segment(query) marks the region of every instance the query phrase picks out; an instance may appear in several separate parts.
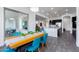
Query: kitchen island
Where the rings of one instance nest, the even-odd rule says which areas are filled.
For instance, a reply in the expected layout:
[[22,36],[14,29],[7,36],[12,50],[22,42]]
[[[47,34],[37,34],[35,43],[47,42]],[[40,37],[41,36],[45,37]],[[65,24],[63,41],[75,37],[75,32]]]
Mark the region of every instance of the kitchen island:
[[48,27],[50,28],[45,28],[45,30],[48,34],[48,36],[54,37],[58,37],[58,33],[59,27],[50,27],[52,28]]

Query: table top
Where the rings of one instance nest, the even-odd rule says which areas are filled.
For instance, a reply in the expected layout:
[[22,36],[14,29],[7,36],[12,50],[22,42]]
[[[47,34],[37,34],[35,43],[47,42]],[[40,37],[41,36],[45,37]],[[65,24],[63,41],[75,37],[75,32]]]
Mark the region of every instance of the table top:
[[29,34],[25,36],[12,37],[10,37],[6,38],[5,43],[5,45],[11,47],[12,48],[16,48],[24,44],[28,43],[32,41],[36,38],[43,36],[45,34],[42,32],[37,32],[39,33]]
[[31,36],[32,35],[28,35],[26,36],[22,36],[12,37],[8,38],[10,37],[6,38],[5,42],[6,46],[7,46],[12,43],[14,43],[20,40],[22,40]]

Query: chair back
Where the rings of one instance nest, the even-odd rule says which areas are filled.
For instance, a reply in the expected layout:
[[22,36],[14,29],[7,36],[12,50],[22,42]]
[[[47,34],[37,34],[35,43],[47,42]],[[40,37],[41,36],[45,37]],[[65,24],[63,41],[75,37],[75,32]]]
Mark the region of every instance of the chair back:
[[4,48],[1,52],[15,52],[15,50],[10,48],[6,48],[8,47]]
[[21,34],[21,32],[16,32],[11,35],[13,36],[20,36]]
[[33,42],[32,46],[36,47],[37,49],[39,47],[41,39],[40,38],[36,38]]
[[42,43],[46,43],[48,34],[46,32],[42,38]]

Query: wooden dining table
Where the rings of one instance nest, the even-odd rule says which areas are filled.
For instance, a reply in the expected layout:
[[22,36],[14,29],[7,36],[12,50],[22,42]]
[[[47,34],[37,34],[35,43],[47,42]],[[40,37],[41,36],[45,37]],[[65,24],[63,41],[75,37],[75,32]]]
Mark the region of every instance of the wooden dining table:
[[13,49],[19,48],[18,47],[28,43],[31,42],[36,38],[38,38],[44,36],[44,33],[42,32],[36,32],[38,33],[30,34],[29,34],[25,36],[17,36],[13,37],[15,36],[6,38],[5,43],[5,45]]

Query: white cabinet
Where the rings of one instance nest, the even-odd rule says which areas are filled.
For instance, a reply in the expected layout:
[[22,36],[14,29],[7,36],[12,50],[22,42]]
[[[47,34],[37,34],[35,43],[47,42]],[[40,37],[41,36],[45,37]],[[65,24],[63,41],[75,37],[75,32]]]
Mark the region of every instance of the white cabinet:
[[58,28],[45,28],[45,29],[48,34],[48,36],[55,37],[59,36],[57,35],[58,33]]

